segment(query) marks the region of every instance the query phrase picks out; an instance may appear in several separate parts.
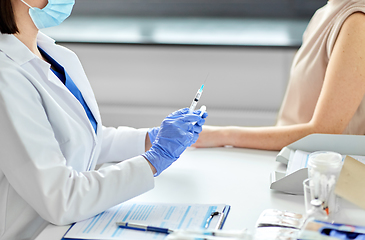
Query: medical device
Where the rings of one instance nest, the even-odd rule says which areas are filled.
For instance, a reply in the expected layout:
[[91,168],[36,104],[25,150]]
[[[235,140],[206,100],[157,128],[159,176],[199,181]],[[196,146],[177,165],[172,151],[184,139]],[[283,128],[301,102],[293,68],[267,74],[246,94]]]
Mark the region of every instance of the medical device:
[[194,99],[193,100],[191,104],[189,109],[191,113],[193,111],[194,111],[197,104],[203,92],[204,84],[203,84],[199,90],[197,92]]
[[206,111],[206,106],[204,105],[202,105],[200,109],[201,113],[200,115],[202,118],[203,115]]

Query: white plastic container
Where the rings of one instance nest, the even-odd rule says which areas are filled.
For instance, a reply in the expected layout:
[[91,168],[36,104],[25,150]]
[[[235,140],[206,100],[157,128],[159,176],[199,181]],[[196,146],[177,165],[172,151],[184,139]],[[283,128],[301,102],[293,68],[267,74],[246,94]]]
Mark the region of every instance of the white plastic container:
[[311,178],[317,173],[326,175],[329,180],[330,176],[334,175],[336,179],[337,179],[342,167],[342,155],[338,153],[325,151],[317,151],[319,152],[314,152],[309,155],[308,164],[308,171],[309,178]]
[[334,192],[335,185],[340,172],[342,167],[343,159],[341,154],[335,152],[323,151],[317,151],[319,152],[314,152],[309,155],[308,164],[308,174],[310,181],[311,192],[314,199],[318,199],[323,201],[323,209],[326,211],[330,218],[334,216],[332,215],[337,212],[339,208],[339,201]]

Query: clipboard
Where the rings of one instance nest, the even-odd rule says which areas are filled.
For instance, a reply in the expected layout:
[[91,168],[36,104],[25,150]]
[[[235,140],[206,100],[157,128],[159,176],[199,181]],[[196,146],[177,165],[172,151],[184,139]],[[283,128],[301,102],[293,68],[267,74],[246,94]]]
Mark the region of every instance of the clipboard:
[[[342,155],[365,155],[365,135],[326,134],[311,134],[283,148],[276,157],[276,161],[288,165],[288,163],[293,157],[296,150],[301,150],[306,152],[325,151],[331,151],[339,153]],[[271,173],[270,178],[271,182],[270,189],[297,195],[303,195],[303,182],[308,176],[308,172],[307,168],[303,168],[289,174],[283,172],[275,171]]]
[[205,229],[221,230],[222,229],[227,217],[229,212],[230,212],[230,206],[228,205],[226,205],[223,210],[224,211],[218,212],[220,211],[213,211],[208,218],[206,222]]
[[126,202],[118,205],[89,219],[73,224],[69,229],[62,239],[64,240],[97,239],[101,240],[106,239],[133,239],[135,240],[164,239],[167,234],[133,230],[120,228],[115,223],[118,221],[125,221],[150,225],[153,226],[174,229],[202,229],[217,230],[222,228],[230,211],[230,206],[225,204],[174,204],[158,203],[136,202]]

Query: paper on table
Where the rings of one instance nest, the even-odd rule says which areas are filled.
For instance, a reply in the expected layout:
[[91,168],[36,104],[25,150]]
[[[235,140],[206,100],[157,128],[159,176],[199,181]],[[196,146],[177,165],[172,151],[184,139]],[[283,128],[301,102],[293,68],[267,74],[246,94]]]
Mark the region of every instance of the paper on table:
[[335,193],[341,197],[355,204],[364,209],[365,209],[365,180],[364,176],[365,172],[365,164],[360,162],[353,158],[348,155],[345,159],[340,175],[335,188]]
[[287,168],[286,175],[288,175],[300,169],[304,168],[308,167],[307,166],[309,155],[311,153],[299,150],[296,150],[294,154],[290,157]]
[[[215,211],[223,211],[226,205],[222,204],[215,205],[201,204],[195,204],[191,205],[185,204],[173,204],[151,203],[132,203],[122,203],[92,218],[74,224],[64,237],[64,239],[133,239],[135,240],[164,239],[166,234],[126,229],[118,227],[115,223],[119,221],[147,224],[148,225],[173,229],[188,229],[204,228],[205,225],[211,213]],[[211,225],[215,224],[212,220]]]

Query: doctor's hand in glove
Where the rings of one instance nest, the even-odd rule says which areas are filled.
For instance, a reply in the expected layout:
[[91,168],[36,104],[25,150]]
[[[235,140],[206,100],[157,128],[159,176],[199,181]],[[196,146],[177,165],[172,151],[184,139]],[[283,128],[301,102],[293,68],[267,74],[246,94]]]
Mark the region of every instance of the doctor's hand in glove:
[[153,146],[146,152],[142,155],[151,163],[156,170],[155,176],[157,176],[179,158],[186,148],[195,143],[199,136],[199,134],[202,130],[202,126],[205,122],[205,118],[209,115],[205,113],[200,117],[201,112],[198,110],[190,113],[188,108],[185,108],[172,113],[163,120],[160,127],[149,129],[148,133]]

